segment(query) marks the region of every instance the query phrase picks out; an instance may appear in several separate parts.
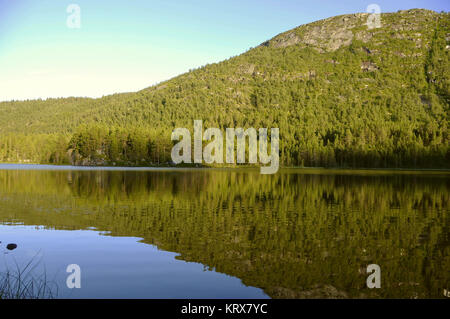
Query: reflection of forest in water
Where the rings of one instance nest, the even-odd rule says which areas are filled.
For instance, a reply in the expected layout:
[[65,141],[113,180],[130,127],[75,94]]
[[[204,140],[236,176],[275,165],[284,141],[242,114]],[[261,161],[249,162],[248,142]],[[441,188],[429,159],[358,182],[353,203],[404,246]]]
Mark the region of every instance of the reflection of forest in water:
[[[262,288],[271,297],[291,298],[308,297],[443,297],[443,289],[450,288],[450,255],[449,234],[450,174],[429,173],[393,174],[385,172],[354,175],[343,171],[336,173],[325,171],[286,170],[274,175],[260,175],[258,170],[114,171],[20,171],[0,171],[0,223],[17,222],[29,225],[42,225],[56,229],[84,229],[91,227],[110,232],[112,236],[132,236],[144,238],[144,242],[154,244],[161,249],[180,253],[179,259],[199,262],[211,269],[241,278],[244,284]],[[372,263],[380,264],[382,274],[382,289],[366,289],[366,266]]]

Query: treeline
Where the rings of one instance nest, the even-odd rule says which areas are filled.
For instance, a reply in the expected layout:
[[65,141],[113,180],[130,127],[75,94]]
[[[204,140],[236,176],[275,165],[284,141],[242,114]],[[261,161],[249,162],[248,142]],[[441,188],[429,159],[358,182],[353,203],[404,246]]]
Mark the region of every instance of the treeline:
[[[348,129],[342,135],[337,131],[323,135],[312,135],[305,139],[289,141],[284,141],[285,135],[281,135],[280,142],[281,164],[287,166],[328,167],[369,167],[392,168],[398,167],[413,168],[439,168],[448,167],[450,160],[448,146],[443,143],[437,143],[439,136],[429,141],[424,143],[420,135],[410,134],[405,130],[385,131],[380,127],[378,136],[367,130],[356,136],[352,136]],[[163,132],[145,128],[108,128],[104,126],[90,126],[86,125],[79,128],[70,140],[66,149],[66,162],[77,165],[124,165],[128,166],[167,165],[171,164],[171,150],[174,143],[170,138],[170,131]],[[49,162],[57,163],[64,158],[64,145],[60,144],[60,151],[52,153]],[[248,163],[248,141],[247,143],[246,157]],[[367,142],[371,140],[376,142],[372,144]],[[204,141],[203,147],[208,143]]]
[[80,165],[119,165],[134,166],[157,165],[166,165],[170,163],[170,154],[172,145],[170,137],[164,136],[164,132],[159,131],[146,128],[110,128],[103,126],[90,126],[84,125],[78,129],[69,142],[68,149],[68,159],[71,164]]
[[70,137],[66,134],[37,134],[10,133],[0,135],[0,161],[10,163],[25,163],[58,164],[67,164],[70,162],[67,154]]
[[[133,166],[166,165],[171,164],[171,150],[174,143],[170,138],[171,131],[164,131],[147,128],[110,128],[99,125],[83,125],[70,137],[62,135],[43,134],[30,136],[13,134],[3,137],[0,141],[0,161],[7,162],[42,163],[84,165],[118,165]],[[344,132],[334,131],[320,135],[310,134],[306,139],[290,140],[288,135],[281,131],[280,144],[281,164],[285,166],[329,167],[369,167],[392,168],[397,167],[420,168],[449,168],[450,154],[448,145],[442,142],[443,137],[434,132],[430,140],[424,142],[420,134],[415,135],[406,130],[384,130],[380,126],[375,133],[369,130],[364,130],[355,136],[347,128]],[[204,141],[203,146],[209,143]],[[248,150],[246,155],[248,160]]]

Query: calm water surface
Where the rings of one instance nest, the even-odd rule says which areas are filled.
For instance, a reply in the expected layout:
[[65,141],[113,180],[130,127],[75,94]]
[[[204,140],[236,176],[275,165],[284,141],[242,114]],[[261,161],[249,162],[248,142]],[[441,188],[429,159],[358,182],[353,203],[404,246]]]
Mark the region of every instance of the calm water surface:
[[[58,289],[58,297],[67,298],[356,298],[442,298],[444,290],[450,290],[450,172],[314,170],[306,169],[285,169],[274,175],[261,175],[258,169],[227,170],[223,169],[153,169],[83,168],[23,165],[0,165],[0,273],[34,262],[34,275],[44,274]],[[68,264],[79,264],[82,272],[82,289],[67,289],[66,284]],[[380,265],[382,274],[382,288],[368,290],[366,266],[373,263]],[[5,248],[8,243],[18,244],[17,248],[11,251]]]

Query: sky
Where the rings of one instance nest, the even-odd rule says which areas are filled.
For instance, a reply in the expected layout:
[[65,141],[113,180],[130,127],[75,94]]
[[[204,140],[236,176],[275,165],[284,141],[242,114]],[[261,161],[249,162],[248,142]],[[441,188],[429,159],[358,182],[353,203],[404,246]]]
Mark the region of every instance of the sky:
[[[209,63],[219,62],[230,57],[238,55],[278,34],[303,24],[345,13],[366,12],[367,6],[373,3],[378,4],[382,12],[393,12],[404,9],[423,8],[439,11],[449,11],[450,1],[446,0],[370,0],[366,1],[354,0],[225,0],[15,0],[0,0],[0,101],[73,96],[99,97],[115,93],[137,91]],[[79,7],[79,28],[74,27],[77,21],[73,11],[66,12],[71,3]]]

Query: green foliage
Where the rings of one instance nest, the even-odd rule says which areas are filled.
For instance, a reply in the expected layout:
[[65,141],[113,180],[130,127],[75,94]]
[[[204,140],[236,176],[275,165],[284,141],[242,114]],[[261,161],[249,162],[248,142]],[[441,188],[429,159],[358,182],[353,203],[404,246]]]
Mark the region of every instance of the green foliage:
[[69,143],[71,162],[79,165],[90,164],[103,165],[107,164],[133,166],[141,166],[153,164],[167,164],[170,160],[170,151],[172,146],[170,138],[165,138],[161,132],[144,127],[132,127],[128,128],[110,127],[109,128],[104,125],[83,125],[74,133]]
[[[121,163],[125,165],[133,165],[165,163],[170,157],[170,132],[177,127],[192,128],[193,119],[202,119],[205,127],[280,127],[281,164],[289,166],[450,168],[449,125],[449,14],[422,10],[411,10],[404,12],[382,14],[382,28],[367,31],[366,15],[346,15],[323,20],[291,30],[239,56],[194,70],[165,82],[135,93],[117,94],[97,99],[72,98],[0,103],[0,161],[67,162],[60,144],[54,141],[67,140],[66,150],[75,149],[80,156],[77,163]],[[333,31],[351,39],[350,44],[333,35]]]

